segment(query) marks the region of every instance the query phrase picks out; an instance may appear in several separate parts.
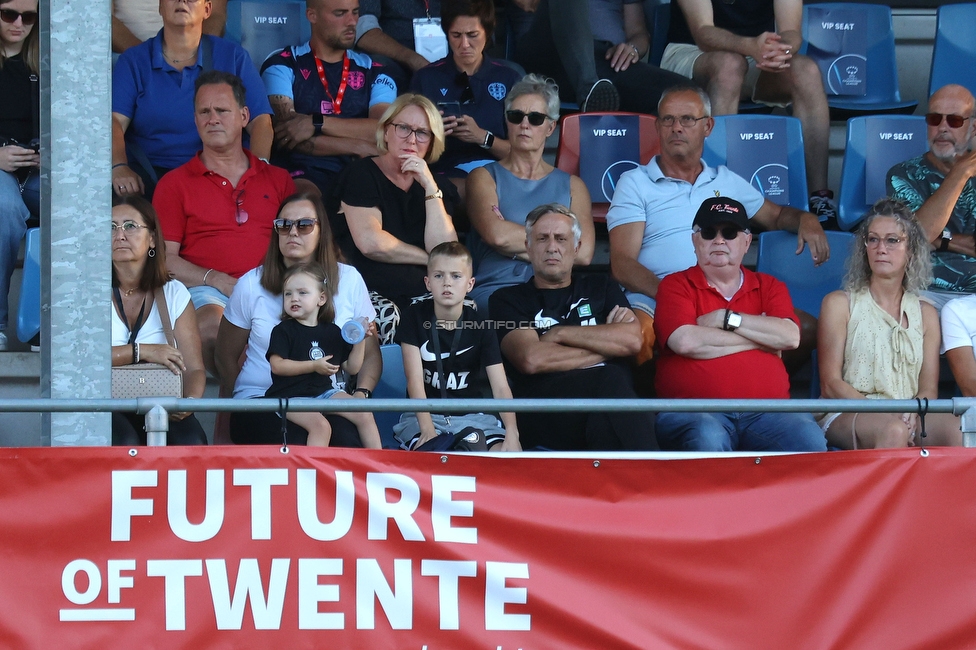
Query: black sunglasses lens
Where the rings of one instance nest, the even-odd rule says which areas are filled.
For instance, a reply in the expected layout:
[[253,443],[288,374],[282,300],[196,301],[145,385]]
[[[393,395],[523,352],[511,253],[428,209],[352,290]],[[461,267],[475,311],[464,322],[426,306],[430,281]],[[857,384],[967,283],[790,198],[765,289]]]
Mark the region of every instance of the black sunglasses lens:
[[533,112],[528,115],[530,125],[539,126],[543,124],[546,118],[546,116],[542,113],[537,112]]
[[523,120],[527,117],[531,126],[539,126],[543,124],[547,116],[543,113],[535,112],[526,113],[518,110],[510,110],[506,112],[506,118],[510,124],[516,125],[521,124]]
[[946,118],[948,125],[952,128],[960,128],[964,124],[965,120],[962,116],[954,115],[947,115]]
[[38,16],[37,12],[23,12],[23,13],[12,10],[0,10],[0,19],[7,23],[14,23],[19,16],[22,20],[23,25],[28,26],[35,24]]
[[703,239],[708,240],[712,240],[716,238],[720,231],[724,240],[731,240],[737,238],[740,230],[733,226],[725,226],[719,229],[713,226],[707,226],[700,229],[700,234]]
[[522,124],[521,123],[526,115],[522,111],[510,110],[506,112],[506,118],[508,122],[514,125]]

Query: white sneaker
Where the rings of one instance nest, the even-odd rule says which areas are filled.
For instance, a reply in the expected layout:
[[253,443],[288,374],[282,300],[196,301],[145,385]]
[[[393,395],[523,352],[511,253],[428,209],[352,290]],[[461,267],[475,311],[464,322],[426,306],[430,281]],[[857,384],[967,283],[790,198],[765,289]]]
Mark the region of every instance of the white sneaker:
[[6,334],[4,330],[0,330],[0,351],[6,351],[8,347],[8,342]]

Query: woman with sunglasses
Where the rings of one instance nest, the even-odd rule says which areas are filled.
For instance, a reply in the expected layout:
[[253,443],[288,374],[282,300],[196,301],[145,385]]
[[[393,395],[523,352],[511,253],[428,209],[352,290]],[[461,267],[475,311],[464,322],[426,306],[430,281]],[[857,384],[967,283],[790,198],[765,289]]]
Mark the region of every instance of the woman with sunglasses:
[[[203,396],[206,378],[195,313],[187,288],[179,281],[169,277],[161,230],[155,210],[149,202],[139,195],[118,197],[113,200],[112,217],[112,365],[117,366],[143,362],[162,364],[183,378],[183,397],[197,399]],[[207,445],[207,437],[201,425],[192,413],[170,413],[167,445]],[[112,418],[113,445],[146,445],[145,415],[115,412]],[[177,348],[169,344],[156,300],[157,294],[163,297]]]
[[441,25],[446,35],[450,51],[448,56],[417,71],[412,78],[411,90],[424,95],[437,103],[443,118],[447,138],[445,152],[431,168],[437,173],[442,173],[452,180],[464,199],[464,180],[471,167],[505,157],[510,149],[504,112],[505,96],[520,78],[520,74],[504,62],[485,56],[484,51],[491,38],[496,22],[493,0],[444,0],[441,4]]
[[[221,382],[221,394],[241,399],[263,397],[272,382],[270,364],[267,355],[271,332],[281,320],[283,279],[286,269],[299,264],[316,262],[326,270],[326,286],[331,293],[335,311],[335,323],[341,325],[353,319],[365,318],[371,323],[376,316],[365,284],[356,268],[340,262],[322,203],[316,194],[300,192],[284,199],[274,222],[274,230],[263,264],[242,276],[236,285],[221,320],[217,341],[216,360]],[[237,444],[281,444],[282,419],[275,413],[231,413],[230,418],[230,439]],[[356,389],[345,388],[355,398],[370,398],[381,373],[382,361],[375,337],[368,337],[365,358],[356,380]],[[358,431],[353,423],[341,416],[326,414],[333,430],[330,446],[361,447]],[[304,445],[308,432],[296,424],[286,420],[288,443]]]
[[560,103],[557,85],[535,74],[529,74],[514,86],[506,99],[506,119],[509,123],[511,150],[503,159],[472,171],[467,180],[467,207],[473,230],[470,241],[477,283],[469,296],[476,301],[479,310],[486,313],[489,296],[498,288],[523,283],[533,275],[526,253],[524,221],[529,212],[540,204],[553,203],[569,206],[580,222],[582,234],[577,264],[589,265],[594,251],[595,239],[590,196],[582,179],[554,168],[543,159],[546,140],[556,128]]
[[429,250],[442,242],[458,240],[451,215],[459,197],[452,183],[431,173],[429,164],[436,162],[444,149],[443,123],[433,103],[422,95],[406,94],[397,98],[385,111],[377,127],[377,147],[381,155],[353,161],[344,171],[330,206],[337,241],[346,259],[360,271],[383,317],[379,323],[381,342],[391,342],[401,310],[414,299],[427,293],[424,281]]
[[[938,388],[940,335],[939,318],[934,306],[920,300],[919,293],[931,280],[929,245],[917,220],[905,205],[892,199],[881,199],[868,212],[853,243],[844,290],[829,293],[823,301],[818,330],[819,367],[822,397],[832,399],[937,399]],[[923,422],[916,412],[896,414],[884,413],[827,413],[819,421],[830,445],[845,449],[943,445],[961,445],[960,419],[952,414],[927,414]]]
[[214,8],[212,0],[158,0],[163,26],[157,35],[121,53],[112,75],[112,183],[115,194],[145,193],[150,199],[160,176],[190,160],[202,146],[194,121],[194,84],[198,76],[207,70],[218,70],[235,74],[243,80],[250,120],[245,129],[250,136],[249,149],[258,158],[268,161],[273,139],[271,109],[264,85],[247,52],[239,44],[204,33],[204,21],[211,16]]
[[39,134],[39,85],[36,80],[39,70],[39,41],[36,27],[38,0],[0,0],[0,98],[0,167],[0,351],[7,349],[8,291],[21,240],[26,232],[28,217],[39,217],[39,155],[36,145]]

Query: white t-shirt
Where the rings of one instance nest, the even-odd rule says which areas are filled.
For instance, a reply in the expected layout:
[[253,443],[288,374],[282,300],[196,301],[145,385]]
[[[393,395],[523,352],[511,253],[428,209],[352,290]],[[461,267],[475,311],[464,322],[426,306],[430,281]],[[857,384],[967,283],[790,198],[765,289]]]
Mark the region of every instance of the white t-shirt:
[[114,0],[114,16],[121,22],[141,41],[145,41],[156,35],[163,25],[162,17],[159,12],[159,0]]
[[[249,331],[248,344],[244,363],[235,383],[234,398],[263,397],[271,384],[270,364],[266,357],[271,331],[281,321],[282,305],[282,295],[273,295],[261,286],[262,267],[256,267],[238,279],[223,315],[232,325]],[[339,284],[337,292],[333,298],[335,309],[335,323],[341,325],[354,318],[365,317],[371,321],[377,317],[361,274],[354,267],[339,263]]]
[[[172,279],[163,286],[163,293],[172,322],[171,326],[175,331],[175,323],[185,310],[191,299],[187,287],[177,280]],[[141,344],[166,344],[167,341],[157,307],[154,301],[149,315],[137,334],[136,341]],[[118,314],[118,308],[112,307],[112,346],[129,344],[130,331],[129,327]]]
[[972,346],[976,351],[976,295],[971,294],[952,300],[945,304],[941,311],[942,339],[942,353],[954,348]]

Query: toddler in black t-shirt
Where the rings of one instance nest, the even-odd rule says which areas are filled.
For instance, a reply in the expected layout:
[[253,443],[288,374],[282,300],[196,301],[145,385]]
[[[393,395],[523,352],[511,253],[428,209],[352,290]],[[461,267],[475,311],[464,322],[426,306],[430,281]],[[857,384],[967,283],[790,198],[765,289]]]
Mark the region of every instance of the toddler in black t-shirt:
[[[266,397],[314,397],[348,399],[353,398],[336,384],[334,378],[341,366],[347,373],[354,374],[360,370],[364,359],[365,339],[351,346],[342,339],[340,328],[333,323],[335,311],[330,291],[326,287],[324,269],[316,263],[294,265],[285,272],[283,283],[283,320],[272,330],[267,354],[272,374],[272,384],[266,393]],[[288,412],[285,417],[308,431],[308,446],[329,446],[333,427],[320,412]],[[353,422],[357,428],[364,447],[381,449],[380,437],[372,412],[343,412],[337,414]],[[375,335],[371,327],[366,335]]]

